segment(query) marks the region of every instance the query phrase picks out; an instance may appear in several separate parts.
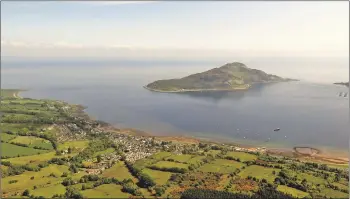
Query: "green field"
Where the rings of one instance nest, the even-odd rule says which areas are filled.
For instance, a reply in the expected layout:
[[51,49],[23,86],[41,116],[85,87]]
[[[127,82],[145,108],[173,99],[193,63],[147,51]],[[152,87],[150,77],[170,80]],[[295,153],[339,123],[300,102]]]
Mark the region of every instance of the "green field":
[[30,193],[34,195],[35,196],[42,196],[46,198],[51,198],[53,195],[58,194],[64,194],[66,191],[66,187],[65,187],[61,184],[56,184],[56,185],[44,187],[31,190],[30,189]]
[[[42,128],[46,128],[44,127],[48,125],[36,124],[31,124],[25,123],[21,124],[11,123],[0,123],[0,126],[1,132],[5,132],[10,131],[16,134],[21,131],[25,131],[27,132],[30,128],[34,130],[34,131],[38,131]],[[1,133],[1,135],[4,134],[6,133]]]
[[165,160],[169,161],[173,160],[172,161],[183,163],[186,163],[194,156],[186,154],[182,154],[180,155],[172,155],[169,157],[165,158]]
[[153,170],[151,169],[146,168],[142,170],[142,173],[148,174],[150,176],[154,179],[157,185],[164,185],[168,180],[173,173],[169,172],[160,171],[156,170]]
[[194,157],[187,161],[189,162],[186,163],[190,164],[194,164],[193,165],[199,166],[199,165],[205,157],[206,156],[196,156]]
[[118,162],[110,168],[103,171],[102,176],[110,178],[114,177],[115,178],[121,181],[125,179],[131,179],[135,182],[137,182],[137,179],[131,175],[124,162],[120,161]]
[[7,142],[15,138],[16,136],[17,135],[12,135],[4,133],[0,133],[1,139],[1,141],[6,142]]
[[173,155],[172,153],[168,152],[158,152],[160,153],[153,154],[153,155],[148,158],[150,158],[158,160],[162,160],[162,159],[170,156]]
[[277,190],[278,190],[285,193],[292,195],[294,197],[299,198],[303,198],[307,196],[310,196],[310,194],[296,189],[282,185],[278,185]]
[[186,164],[174,162],[164,161],[160,161],[156,163],[151,166],[155,166],[159,168],[182,168],[187,169],[188,167],[188,165]]
[[298,172],[297,177],[300,181],[304,179],[305,179],[309,182],[311,182],[315,184],[323,184],[328,183],[322,178],[313,176],[313,175],[306,173],[299,173]]
[[112,153],[116,150],[113,148],[109,148],[103,151],[101,151],[94,153],[94,155],[92,156],[97,157],[99,155],[107,154]]
[[205,164],[199,168],[199,171],[208,172],[212,172],[228,174],[228,173],[235,172],[237,168],[238,169],[241,169],[242,165],[243,166],[245,165],[242,163],[230,160],[218,159],[216,159],[216,160],[208,164]]
[[119,185],[111,184],[104,184],[93,189],[89,189],[87,190],[81,191],[82,195],[87,198],[129,198],[130,194],[122,192],[121,189],[123,188]]
[[[48,183],[52,184],[52,185],[60,183],[62,180],[62,178],[58,177],[57,178],[53,177],[49,177],[50,174],[53,173],[57,176],[61,176],[64,172],[68,172],[68,168],[67,166],[59,165],[51,165],[42,169],[38,172],[28,171],[23,173],[23,174],[2,178],[1,183],[2,190],[3,192],[12,193],[18,191],[22,191],[26,189],[33,189],[33,186],[37,186],[39,188],[46,186],[48,186]],[[19,182],[10,184],[11,183],[8,182],[12,180],[16,180]],[[33,181],[29,178],[34,177]]]
[[217,154],[221,153],[221,150],[210,150],[204,154],[209,155],[211,155],[215,157]]
[[337,198],[349,198],[349,194],[347,193],[345,193],[338,191],[328,188],[325,188],[321,190],[321,194],[328,197]]
[[257,156],[255,155],[243,152],[228,152],[226,156],[227,157],[235,158],[239,158],[242,162],[247,161],[252,161],[257,159]]
[[2,157],[11,157],[24,156],[38,154],[44,153],[48,152],[46,150],[42,150],[26,147],[19,146],[7,143],[1,143],[1,147]]
[[55,152],[51,152],[47,153],[47,152],[39,155],[23,156],[24,157],[10,158],[5,160],[8,161],[12,163],[13,164],[18,164],[22,165],[32,163],[40,164],[39,163],[45,162],[55,157]]
[[268,182],[273,183],[276,177],[277,176],[272,173],[274,170],[277,175],[281,169],[268,168],[260,166],[254,165],[247,167],[240,172],[239,174],[242,178],[246,178],[249,176],[255,177],[258,179],[266,179]]
[[14,139],[10,141],[14,143],[19,143],[28,145],[28,146],[33,148],[34,147],[39,147],[43,149],[52,150],[53,148],[51,142],[47,140],[40,138],[32,136],[18,136]]

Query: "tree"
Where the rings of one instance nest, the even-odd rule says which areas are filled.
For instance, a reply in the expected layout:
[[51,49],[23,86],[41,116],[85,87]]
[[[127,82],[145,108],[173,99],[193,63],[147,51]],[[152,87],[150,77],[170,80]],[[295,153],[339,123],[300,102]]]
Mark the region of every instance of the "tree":
[[71,199],[83,199],[83,196],[76,190],[70,187],[67,187],[66,190],[65,197]]
[[68,154],[71,154],[72,150],[69,146],[68,150]]
[[70,171],[74,173],[77,173],[78,171],[78,169],[73,163],[70,167]]
[[97,157],[97,161],[99,164],[102,160],[102,159],[101,155],[98,155]]
[[22,194],[22,196],[29,196],[30,193],[28,189],[26,189]]
[[155,187],[154,189],[156,193],[156,196],[160,196],[164,194],[165,193],[165,189],[162,187]]

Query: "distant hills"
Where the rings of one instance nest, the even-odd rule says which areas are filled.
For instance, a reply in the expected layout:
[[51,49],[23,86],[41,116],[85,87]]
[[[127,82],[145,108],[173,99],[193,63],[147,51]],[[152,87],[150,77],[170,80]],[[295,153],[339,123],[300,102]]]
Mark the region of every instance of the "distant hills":
[[340,83],[335,83],[333,84],[339,85],[343,85],[349,87],[349,82],[338,82]]
[[236,62],[228,63],[218,68],[214,68],[210,70],[201,73],[197,73],[189,76],[178,79],[158,80],[149,84],[145,86],[145,88],[153,91],[164,92],[182,92],[193,91],[216,90],[233,90],[248,89],[252,84],[257,83],[279,82],[292,81],[299,81],[294,79],[284,78],[274,75],[265,73],[264,71],[249,68],[242,63]]

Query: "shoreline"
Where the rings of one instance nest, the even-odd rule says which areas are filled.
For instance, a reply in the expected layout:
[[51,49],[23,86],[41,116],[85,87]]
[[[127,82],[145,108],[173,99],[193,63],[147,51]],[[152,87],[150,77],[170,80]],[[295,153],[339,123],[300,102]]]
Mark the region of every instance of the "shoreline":
[[258,84],[278,83],[287,82],[295,81],[299,81],[300,80],[289,79],[291,80],[279,81],[259,82],[258,82],[250,84],[246,84],[247,86],[240,88],[219,89],[184,89],[173,91],[168,91],[155,89],[147,87],[147,85],[142,87],[150,91],[164,93],[177,93],[194,92],[199,92],[216,91],[234,91],[245,90],[249,90],[253,85]]
[[142,87],[150,91],[164,93],[177,93],[194,92],[198,92],[215,91],[231,91],[244,90],[248,90],[251,86],[250,84],[248,87],[244,88],[240,88],[224,89],[186,89],[185,91],[185,89],[174,91],[168,91],[153,89],[146,86],[144,86]]
[[[208,138],[201,138],[193,136],[183,135],[154,135],[151,133],[136,129],[132,128],[119,128],[107,122],[101,121],[105,124],[100,128],[103,130],[116,133],[120,133],[130,135],[146,137],[154,137],[154,138],[166,141],[172,141],[184,143],[188,143],[192,144],[202,142],[209,144],[227,145],[236,146],[245,149],[249,151],[257,151],[255,150],[262,147],[257,146],[257,145],[241,143],[233,141],[226,141],[218,139]],[[298,159],[308,159],[308,161],[318,161],[325,162],[342,165],[343,164],[348,164],[349,160],[348,156],[339,156],[339,154],[329,153],[313,147],[300,146],[296,146],[292,148],[275,147],[277,148],[266,147],[266,153],[269,154],[285,156],[291,156]],[[87,113],[85,110],[87,107],[80,104],[73,104],[79,107],[79,112],[89,119],[89,120],[98,121]],[[316,153],[312,154],[302,153],[297,149],[308,149]],[[17,95],[19,99],[24,99],[18,95],[20,92],[27,91],[25,90],[18,90]],[[56,100],[64,102],[69,103],[62,100]]]

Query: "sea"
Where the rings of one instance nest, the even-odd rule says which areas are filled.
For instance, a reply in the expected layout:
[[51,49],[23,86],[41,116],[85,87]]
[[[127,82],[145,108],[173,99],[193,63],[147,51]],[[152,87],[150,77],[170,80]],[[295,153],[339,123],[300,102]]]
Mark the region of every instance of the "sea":
[[[277,83],[257,84],[248,90],[240,91],[193,92],[179,93],[164,93],[152,92],[142,87],[155,80],[181,77],[223,65],[226,63],[215,61],[210,62],[200,61],[103,61],[45,60],[43,61],[33,61],[3,62],[1,70],[1,82],[2,88],[16,88],[28,90],[19,94],[23,97],[62,100],[72,103],[87,106],[86,112],[95,119],[105,121],[119,128],[132,128],[141,130],[154,135],[175,135],[188,136],[206,139],[269,147],[292,148],[298,146],[316,147],[321,149],[347,152],[349,145],[349,97],[338,96],[341,92],[345,93],[350,91],[347,87],[330,83],[338,78],[337,74],[348,79],[348,64],[328,69],[324,66],[318,69],[296,65],[267,62],[260,63],[254,60],[247,66],[285,77],[296,78],[302,77],[301,81]],[[328,81],[316,82],[321,78]]]

